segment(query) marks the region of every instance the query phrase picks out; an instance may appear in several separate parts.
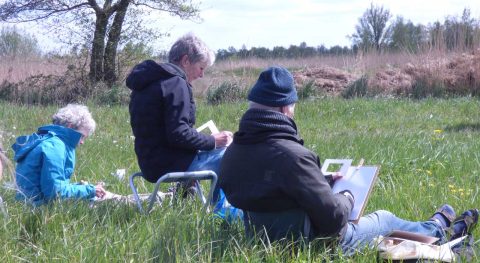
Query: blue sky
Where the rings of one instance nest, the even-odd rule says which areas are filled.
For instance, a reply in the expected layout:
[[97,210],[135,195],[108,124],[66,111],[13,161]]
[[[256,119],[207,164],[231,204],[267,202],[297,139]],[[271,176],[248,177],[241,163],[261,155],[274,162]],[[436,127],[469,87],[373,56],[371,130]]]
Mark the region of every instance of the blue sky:
[[[199,23],[170,16],[165,13],[153,13],[148,19],[148,25],[161,31],[170,33],[170,37],[165,37],[151,43],[155,50],[168,50],[175,40],[180,36],[188,32],[193,32],[205,41],[213,50],[226,49],[231,46],[239,50],[244,44],[247,48],[256,47],[268,47],[298,45],[304,41],[310,46],[324,45],[330,47],[335,45],[350,46],[350,42],[347,36],[352,34],[359,19],[372,2],[376,5],[381,5],[390,10],[393,17],[400,16],[415,23],[427,24],[438,20],[443,22],[446,16],[451,15],[460,16],[465,7],[470,8],[473,17],[480,21],[480,5],[477,0],[387,0],[383,1],[347,0],[203,0],[200,4],[200,15],[203,21]],[[36,34],[40,44],[44,50],[52,49],[57,46],[52,42],[52,37],[47,34]],[[196,3],[200,1],[191,0]]]
[[[370,5],[371,1],[351,0],[261,0],[204,0],[200,4],[202,23],[197,23],[190,21],[183,21],[177,18],[168,17],[164,15],[157,17],[162,29],[169,30],[172,36],[155,44],[155,48],[168,49],[175,39],[188,32],[193,32],[201,38],[214,50],[232,46],[238,49],[244,45],[248,48],[253,47],[266,47],[298,45],[304,41],[310,46],[317,46],[324,44],[327,48],[336,45],[351,45],[347,36],[352,34],[359,18]],[[382,5],[390,11],[394,18],[400,15],[416,24],[421,23],[425,25],[438,20],[442,22],[447,15],[460,15],[465,7],[470,8],[473,17],[480,20],[480,5],[477,0],[389,0],[385,1],[372,1],[377,5]]]

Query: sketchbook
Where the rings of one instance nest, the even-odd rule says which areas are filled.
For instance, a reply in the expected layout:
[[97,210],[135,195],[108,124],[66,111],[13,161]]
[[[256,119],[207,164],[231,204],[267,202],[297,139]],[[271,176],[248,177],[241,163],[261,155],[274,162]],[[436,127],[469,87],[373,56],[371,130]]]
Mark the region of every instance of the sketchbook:
[[[343,176],[336,180],[332,188],[332,192],[338,193],[344,190],[348,190],[353,194],[355,201],[354,206],[349,218],[350,221],[358,221],[363,213],[370,194],[379,172],[379,166],[363,166],[363,159],[358,166],[351,166],[352,160],[350,159],[326,159],[321,169],[322,173],[325,175],[330,175],[334,173],[339,173]],[[332,165],[334,169],[332,172]]]
[[199,132],[200,132],[207,128],[209,128],[211,134],[219,133],[219,131],[215,124],[214,124],[213,120],[210,120],[208,121],[196,129],[198,133]]
[[[210,130],[210,134],[215,134],[220,132],[213,121],[214,120],[209,120],[196,129],[198,131],[196,132],[201,132],[207,128]],[[232,140],[231,137],[226,145],[228,147],[232,142]]]

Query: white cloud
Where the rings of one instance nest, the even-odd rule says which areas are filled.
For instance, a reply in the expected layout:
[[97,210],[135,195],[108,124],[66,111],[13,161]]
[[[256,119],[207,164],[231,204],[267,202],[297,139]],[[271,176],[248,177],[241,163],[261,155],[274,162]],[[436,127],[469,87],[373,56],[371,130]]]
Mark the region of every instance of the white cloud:
[[[322,44],[328,47],[335,45],[350,46],[350,41],[346,36],[352,34],[359,18],[370,5],[371,1],[358,0],[208,0],[203,0],[200,6],[203,23],[198,23],[169,16],[163,13],[154,17],[153,23],[149,25],[165,32],[170,32],[171,36],[167,38],[163,38],[153,44],[155,48],[167,50],[178,37],[190,31],[198,35],[214,50],[223,49],[233,46],[238,49],[244,45],[248,47],[268,47],[297,45],[304,41],[310,46],[318,46]],[[480,19],[480,5],[477,4],[478,0],[426,0],[422,1],[412,0],[373,0],[374,4],[381,5],[390,10],[393,16],[402,16],[407,20],[417,23],[428,24],[438,20],[443,22],[446,15],[460,15],[465,7],[470,7],[473,17]]]

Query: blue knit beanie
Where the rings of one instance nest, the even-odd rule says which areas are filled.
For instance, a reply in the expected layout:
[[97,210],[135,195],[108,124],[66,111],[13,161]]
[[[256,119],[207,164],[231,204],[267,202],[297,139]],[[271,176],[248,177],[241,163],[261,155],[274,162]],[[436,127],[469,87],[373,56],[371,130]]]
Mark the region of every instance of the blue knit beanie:
[[293,77],[289,71],[282,67],[270,67],[262,72],[254,86],[251,89],[248,95],[248,100],[264,105],[272,107],[278,107],[290,105],[296,102],[298,99]]

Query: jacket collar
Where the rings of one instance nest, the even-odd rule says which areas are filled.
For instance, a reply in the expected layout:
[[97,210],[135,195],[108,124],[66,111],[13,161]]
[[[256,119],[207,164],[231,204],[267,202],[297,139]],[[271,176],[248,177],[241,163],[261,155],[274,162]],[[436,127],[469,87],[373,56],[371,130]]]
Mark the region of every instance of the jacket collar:
[[170,63],[157,63],[152,60],[145,60],[139,64],[134,67],[128,76],[126,80],[126,84],[129,89],[134,90],[143,90],[154,82],[176,76],[183,78],[186,82],[187,80],[186,74],[182,68],[174,64]]
[[240,144],[250,144],[259,143],[271,139],[285,139],[293,141],[303,145],[303,140],[299,137],[296,124],[295,124],[294,120],[279,112],[271,110],[255,109],[249,109],[242,117],[239,127],[239,131],[234,134],[234,142]]
[[73,129],[58,125],[47,125],[38,128],[38,132],[39,134],[46,133],[50,133],[60,138],[64,143],[73,148],[77,148],[76,147],[80,141],[80,139],[82,135],[81,133]]

